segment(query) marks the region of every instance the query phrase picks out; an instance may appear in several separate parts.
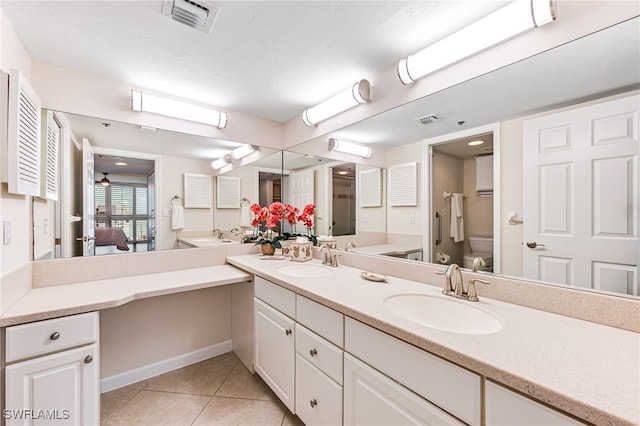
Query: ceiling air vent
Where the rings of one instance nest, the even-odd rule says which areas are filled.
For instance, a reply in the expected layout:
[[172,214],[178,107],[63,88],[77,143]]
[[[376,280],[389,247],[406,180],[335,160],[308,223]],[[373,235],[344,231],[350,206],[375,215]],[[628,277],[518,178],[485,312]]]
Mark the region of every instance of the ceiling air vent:
[[434,123],[440,119],[439,117],[434,114],[431,114],[415,119],[421,123],[421,124],[426,125]]
[[210,33],[214,21],[219,9],[208,2],[200,0],[196,1],[190,0],[164,0],[162,12],[165,16],[170,16],[173,20],[203,32]]

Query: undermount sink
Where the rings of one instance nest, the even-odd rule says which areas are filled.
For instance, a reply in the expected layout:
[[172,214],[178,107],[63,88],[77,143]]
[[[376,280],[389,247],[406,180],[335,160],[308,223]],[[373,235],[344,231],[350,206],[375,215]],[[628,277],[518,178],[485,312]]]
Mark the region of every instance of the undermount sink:
[[410,321],[433,328],[451,332],[467,334],[487,334],[499,331],[502,327],[501,323],[491,315],[473,306],[473,302],[462,301],[446,296],[433,296],[417,294],[402,294],[389,297],[384,301],[385,308],[394,314]]
[[327,268],[319,266],[313,265],[291,265],[278,268],[276,271],[284,275],[301,278],[312,278],[326,276],[330,275],[332,272]]

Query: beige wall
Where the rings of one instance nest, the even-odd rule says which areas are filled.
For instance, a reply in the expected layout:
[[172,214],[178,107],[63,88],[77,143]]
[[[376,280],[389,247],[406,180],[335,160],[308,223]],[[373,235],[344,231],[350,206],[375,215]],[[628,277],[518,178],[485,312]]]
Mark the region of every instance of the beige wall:
[[211,346],[231,339],[231,297],[230,286],[223,286],[134,301],[116,308],[107,309],[100,311],[100,362],[101,378],[105,378]]
[[[434,234],[431,239],[433,249],[432,252],[434,256],[436,252],[440,251],[448,254],[451,258],[450,262],[462,265],[464,246],[465,241],[455,243],[450,236],[450,222],[451,218],[450,199],[443,200],[443,192],[463,192],[464,184],[464,162],[461,158],[439,152],[434,151],[433,156],[433,195],[434,212],[439,212],[441,216],[442,236],[442,241],[439,245],[435,245],[435,240],[438,235],[437,222],[434,222]],[[465,239],[467,234],[465,229]]]

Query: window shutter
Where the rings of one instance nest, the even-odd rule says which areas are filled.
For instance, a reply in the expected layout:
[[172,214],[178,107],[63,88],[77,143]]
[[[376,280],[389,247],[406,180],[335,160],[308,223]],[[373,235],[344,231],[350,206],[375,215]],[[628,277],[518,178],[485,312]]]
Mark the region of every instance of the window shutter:
[[184,173],[184,180],[185,208],[212,208],[212,183],[211,176],[202,174]]
[[29,84],[26,79],[19,71],[14,69],[10,71],[9,86],[8,144],[8,189],[10,193],[37,196],[41,194],[41,171],[40,167],[41,159],[41,101]]
[[59,195],[59,172],[58,168],[59,160],[59,150],[60,128],[56,121],[54,120],[52,111],[47,111],[43,113],[44,126],[42,126],[43,132],[42,172],[43,182],[43,186],[41,195],[48,200],[58,201]]
[[391,166],[388,168],[389,178],[389,206],[417,206],[417,162],[411,162]]

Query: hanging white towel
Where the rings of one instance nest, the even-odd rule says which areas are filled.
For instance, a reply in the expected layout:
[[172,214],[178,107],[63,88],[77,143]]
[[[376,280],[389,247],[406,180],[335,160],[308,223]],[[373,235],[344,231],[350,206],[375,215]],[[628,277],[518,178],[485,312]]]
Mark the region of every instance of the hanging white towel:
[[240,226],[243,227],[251,227],[251,213],[249,207],[250,206],[243,206],[241,207],[240,216]]
[[459,242],[464,240],[464,232],[463,209],[463,201],[464,195],[460,193],[453,193],[451,196],[451,217],[450,236],[453,238],[454,242]]
[[172,230],[179,230],[184,228],[184,210],[183,206],[173,206],[171,213],[171,224]]

